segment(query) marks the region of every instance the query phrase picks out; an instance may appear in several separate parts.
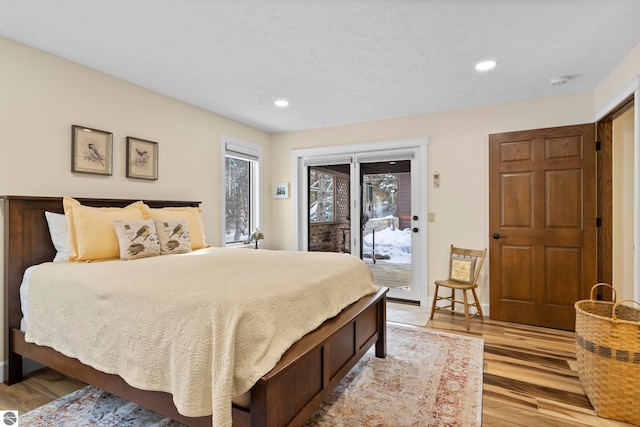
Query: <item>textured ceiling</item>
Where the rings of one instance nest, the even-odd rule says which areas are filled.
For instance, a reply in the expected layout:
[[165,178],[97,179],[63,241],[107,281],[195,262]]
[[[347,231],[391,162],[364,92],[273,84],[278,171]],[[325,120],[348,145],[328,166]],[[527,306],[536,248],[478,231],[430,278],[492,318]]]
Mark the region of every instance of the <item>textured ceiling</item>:
[[[640,0],[269,0],[0,0],[0,35],[270,132],[297,130],[591,90],[640,42]],[[472,68],[476,62],[489,57],[498,60],[497,69],[480,74]],[[564,75],[572,77],[566,85],[551,86],[549,79]],[[291,104],[284,110],[272,106],[276,98],[287,98]]]

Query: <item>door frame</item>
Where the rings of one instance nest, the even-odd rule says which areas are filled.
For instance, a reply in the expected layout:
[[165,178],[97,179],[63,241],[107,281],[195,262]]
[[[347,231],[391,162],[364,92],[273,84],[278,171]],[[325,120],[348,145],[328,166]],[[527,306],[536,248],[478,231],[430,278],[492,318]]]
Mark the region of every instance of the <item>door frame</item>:
[[593,122],[599,122],[618,109],[628,99],[632,96],[634,97],[634,201],[634,246],[635,250],[633,255],[634,281],[634,300],[640,300],[640,75],[637,75],[625,85],[615,94],[594,112]]
[[[356,157],[371,154],[378,155],[385,152],[399,152],[403,150],[416,150],[415,163],[418,167],[411,171],[416,174],[417,189],[412,189],[412,195],[416,195],[418,211],[423,213],[419,219],[414,223],[421,231],[417,236],[415,247],[412,251],[412,259],[419,260],[425,260],[425,262],[413,262],[415,274],[412,279],[418,290],[420,305],[427,306],[428,297],[427,274],[427,191],[428,185],[426,172],[428,137],[423,138],[370,142],[355,144],[292,150],[291,155],[291,169],[292,173],[291,194],[294,210],[294,249],[300,251],[308,251],[308,175],[307,171],[309,166],[322,163],[330,164],[345,163],[350,163],[352,176],[351,183],[351,196],[358,194],[359,190],[354,178],[356,171]],[[360,234],[357,229],[360,224],[352,220],[351,247],[355,248],[359,247]],[[360,201],[356,201],[356,206],[351,206],[351,212],[359,212],[360,206]]]

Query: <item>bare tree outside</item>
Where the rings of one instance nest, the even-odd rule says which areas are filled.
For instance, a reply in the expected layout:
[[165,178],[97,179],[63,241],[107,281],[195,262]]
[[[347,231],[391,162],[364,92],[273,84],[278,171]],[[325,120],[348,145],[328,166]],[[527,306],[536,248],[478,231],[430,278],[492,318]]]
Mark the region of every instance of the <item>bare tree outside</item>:
[[251,216],[250,195],[250,185],[251,161],[230,157],[226,157],[225,178],[226,220],[225,243],[244,241],[248,240],[251,228],[250,220]]
[[370,174],[364,175],[363,180],[364,187],[371,186],[371,201],[366,196],[364,201],[365,211],[369,213],[370,218],[382,218],[388,216],[397,216],[397,212],[398,208],[397,203],[398,188],[397,175],[390,173],[383,174]]
[[311,168],[309,171],[309,194],[310,216],[309,220],[314,223],[334,221],[334,176],[328,173],[317,171]]

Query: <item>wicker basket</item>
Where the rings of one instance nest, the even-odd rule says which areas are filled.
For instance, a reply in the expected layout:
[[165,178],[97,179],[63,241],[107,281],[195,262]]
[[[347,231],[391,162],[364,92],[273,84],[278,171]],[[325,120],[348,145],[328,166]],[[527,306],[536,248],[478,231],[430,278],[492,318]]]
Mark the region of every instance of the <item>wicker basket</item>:
[[[585,392],[596,412],[601,417],[614,419],[640,425],[640,309],[620,304],[625,302],[640,303],[630,300],[623,300],[616,303],[615,290],[609,284],[599,283],[592,288],[589,300],[582,300],[575,303],[576,315],[576,351],[579,377]],[[598,286],[607,286],[611,288],[614,302],[598,301],[594,299],[594,292]]]

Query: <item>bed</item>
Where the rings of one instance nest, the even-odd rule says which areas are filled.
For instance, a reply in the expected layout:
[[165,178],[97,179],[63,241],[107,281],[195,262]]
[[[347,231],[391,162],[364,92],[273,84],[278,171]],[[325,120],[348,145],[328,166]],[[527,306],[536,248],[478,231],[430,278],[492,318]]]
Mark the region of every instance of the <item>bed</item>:
[[[233,425],[273,426],[302,424],[343,377],[374,344],[377,357],[386,357],[385,316],[386,288],[367,295],[345,308],[336,316],[325,321],[321,326],[304,336],[287,350],[273,369],[261,376],[250,390],[250,404],[233,406]],[[189,425],[212,425],[211,417],[186,417],[178,413],[171,394],[134,388],[118,376],[101,372],[53,350],[49,347],[36,345],[25,340],[25,334],[20,329],[21,314],[19,289],[23,274],[27,267],[52,260],[55,253],[44,216],[45,211],[63,213],[62,198],[4,196],[5,276],[5,361],[5,380],[9,385],[22,380],[22,356],[28,358]],[[109,199],[77,199],[85,205],[99,207],[129,205],[133,200]],[[144,201],[152,208],[172,206],[198,206],[199,202],[167,201]]]

